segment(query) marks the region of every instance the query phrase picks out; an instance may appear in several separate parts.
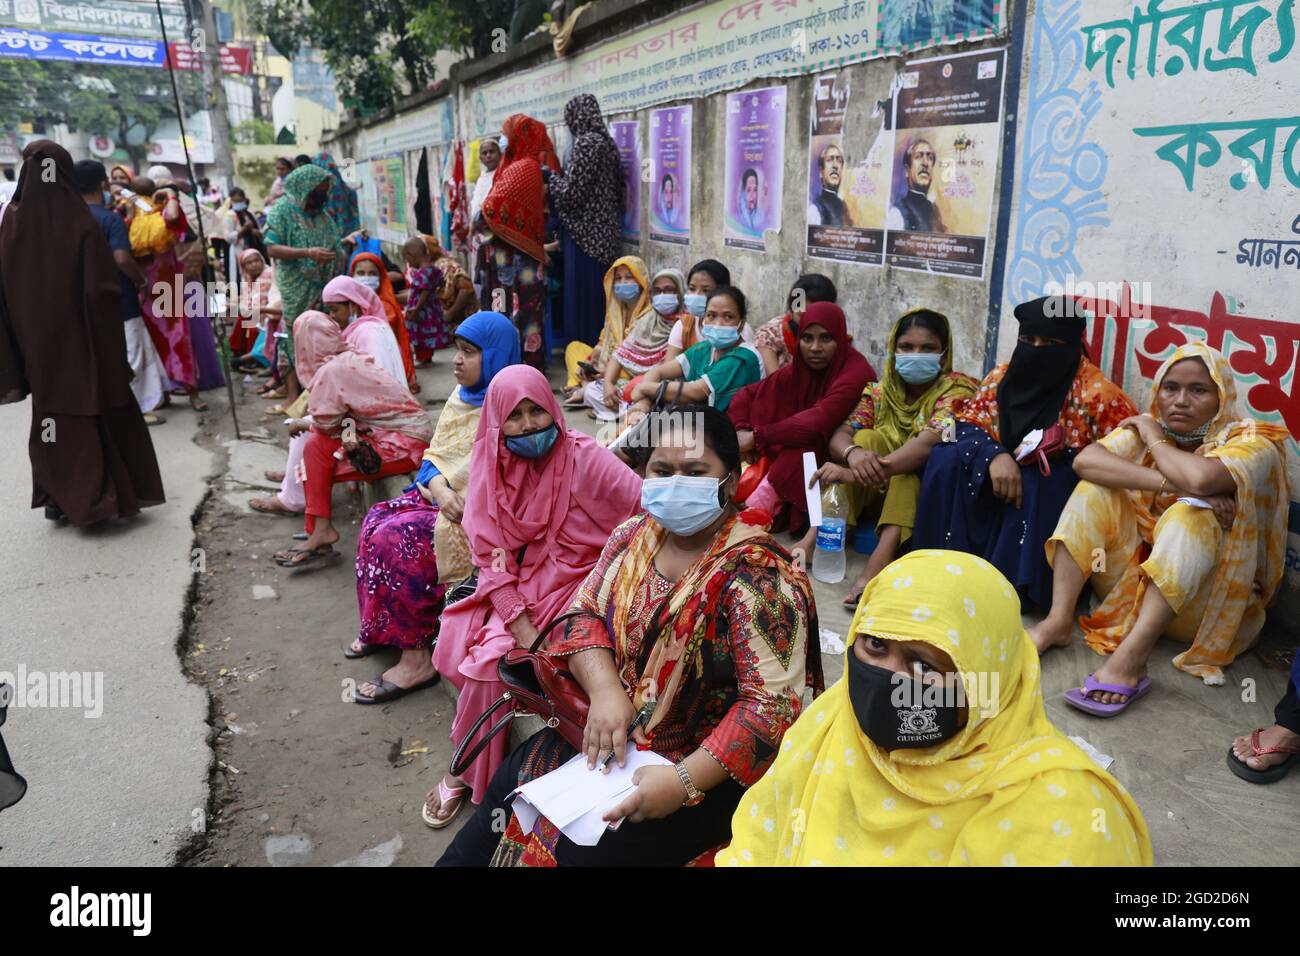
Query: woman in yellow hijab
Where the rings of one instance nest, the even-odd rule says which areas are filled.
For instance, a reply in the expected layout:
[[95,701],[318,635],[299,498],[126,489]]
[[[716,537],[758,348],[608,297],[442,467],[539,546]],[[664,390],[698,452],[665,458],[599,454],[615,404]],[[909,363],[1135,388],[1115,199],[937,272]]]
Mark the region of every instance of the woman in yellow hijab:
[[877,530],[877,544],[843,604],[850,610],[856,607],[863,589],[912,537],[922,473],[932,448],[956,429],[954,415],[979,387],[979,381],[954,370],[948,316],[928,309],[913,309],[899,318],[891,332],[883,379],[868,384],[855,410],[830,439],[830,459],[816,473],[823,485],[840,482],[848,493],[850,524],[869,520]]
[[616,260],[606,272],[604,279],[606,303],[606,320],[594,348],[577,341],[569,343],[564,353],[568,373],[566,407],[581,407],[584,400],[580,384],[601,379],[614,354],[638,319],[652,313],[649,272],[644,262],[639,256],[625,256]]
[[1172,663],[1210,683],[1223,683],[1222,668],[1254,644],[1262,627],[1265,608],[1278,589],[1284,572],[1289,495],[1284,444],[1290,434],[1284,427],[1241,418],[1229,360],[1201,341],[1180,346],[1157,371],[1148,415],[1136,415],[1079,454],[1073,467],[1080,478],[1045,549],[1053,570],[1053,594],[1050,615],[1030,633],[1040,651],[1070,643],[1076,600],[1089,577],[1103,604],[1080,621],[1087,642],[1096,652],[1111,655],[1081,687],[1065,693],[1066,702],[1095,716],[1112,717],[1150,689],[1147,660],[1162,634],[1190,644]]
[[842,865],[1103,866],[1152,865],[1149,835],[1135,802],[1120,785],[1050,723],[1044,711],[1037,654],[1021,624],[1019,597],[1004,577],[984,559],[958,552],[924,549],[894,562],[868,583],[854,618],[844,677],[810,707],[787,732],[774,765],[743,797],[732,820],[733,842],[715,858],[717,865]]

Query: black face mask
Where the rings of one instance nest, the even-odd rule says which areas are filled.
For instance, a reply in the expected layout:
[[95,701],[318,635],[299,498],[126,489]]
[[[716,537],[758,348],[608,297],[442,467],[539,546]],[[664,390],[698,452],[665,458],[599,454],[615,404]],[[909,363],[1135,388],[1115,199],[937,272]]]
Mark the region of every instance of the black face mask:
[[930,747],[952,738],[959,730],[960,708],[946,699],[932,707],[926,696],[933,698],[947,688],[930,686],[890,670],[863,663],[851,649],[848,655],[848,694],[856,716],[864,734],[881,747],[887,750]]

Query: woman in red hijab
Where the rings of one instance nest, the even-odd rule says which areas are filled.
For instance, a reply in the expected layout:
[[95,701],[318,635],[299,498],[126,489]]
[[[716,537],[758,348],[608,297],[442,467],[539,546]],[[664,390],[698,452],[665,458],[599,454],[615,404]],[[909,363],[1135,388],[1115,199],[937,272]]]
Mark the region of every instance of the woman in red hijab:
[[407,384],[413,394],[418,394],[420,387],[415,375],[413,358],[402,307],[398,302],[387,270],[381,258],[373,253],[359,253],[353,257],[349,269],[350,276],[370,288],[378,297],[384,308],[384,317],[396,338],[401,355]]
[[808,520],[802,460],[805,451],[815,451],[819,463],[828,459],[829,438],[854,409],[866,385],[876,379],[876,373],[865,357],[851,344],[843,311],[831,302],[810,303],[799,320],[797,345],[791,362],[764,379],[740,389],[732,399],[728,412],[738,431],[742,454],[751,458],[762,457],[771,462],[765,478],[747,503],[776,517],[783,509],[788,512],[790,529],[799,532]]
[[475,267],[482,289],[481,301],[485,309],[501,312],[512,320],[519,332],[524,363],[543,369],[547,356],[544,327],[546,287],[544,267],[549,261],[544,249],[545,197],[540,163],[545,162],[549,168],[558,168],[558,160],[546,129],[538,120],[516,113],[503,122],[503,154],[481,214],[493,237],[480,246]]

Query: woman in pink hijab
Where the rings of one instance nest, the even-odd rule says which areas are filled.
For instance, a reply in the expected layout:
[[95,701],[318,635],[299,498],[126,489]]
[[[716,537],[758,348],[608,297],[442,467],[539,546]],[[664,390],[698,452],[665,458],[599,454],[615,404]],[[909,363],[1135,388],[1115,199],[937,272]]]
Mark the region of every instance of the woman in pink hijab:
[[[505,690],[497,678],[497,661],[511,646],[529,646],[542,628],[566,611],[615,527],[640,510],[641,479],[593,438],[566,428],[562,411],[544,374],[528,365],[512,365],[498,373],[489,386],[477,430],[462,522],[479,576],[473,595],[445,609],[433,656],[435,668],[460,691],[450,738],[458,744],[475,721]],[[422,817],[434,829],[449,825],[463,804],[466,789],[472,789],[472,802],[479,803],[508,749],[508,734],[498,734],[470,767],[463,781],[448,774],[426,798]]]
[[352,348],[375,357],[376,361],[398,381],[405,384],[407,379],[400,346],[388,323],[383,304],[375,292],[351,277],[338,276],[328,282],[323,289],[322,300],[331,316],[343,331],[343,337]]
[[427,412],[411,395],[403,379],[395,378],[371,357],[352,348],[334,320],[322,313],[308,310],[299,316],[293,326],[296,371],[303,385],[311,391],[308,407],[312,423],[303,447],[307,541],[300,547],[278,552],[273,559],[283,567],[298,568],[338,556],[332,546],[340,537],[332,522],[331,493],[335,482],[369,480],[416,471],[434,430]]

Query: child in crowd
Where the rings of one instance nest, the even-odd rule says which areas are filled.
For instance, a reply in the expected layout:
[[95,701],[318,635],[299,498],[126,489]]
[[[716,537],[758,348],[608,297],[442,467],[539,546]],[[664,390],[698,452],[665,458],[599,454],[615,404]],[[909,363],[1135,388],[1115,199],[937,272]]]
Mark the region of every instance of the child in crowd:
[[435,265],[428,246],[418,237],[412,237],[403,245],[403,255],[406,265],[405,279],[409,292],[405,310],[405,320],[417,367],[431,365],[434,351],[451,345],[452,337],[445,320],[441,303],[436,294],[443,277]]

